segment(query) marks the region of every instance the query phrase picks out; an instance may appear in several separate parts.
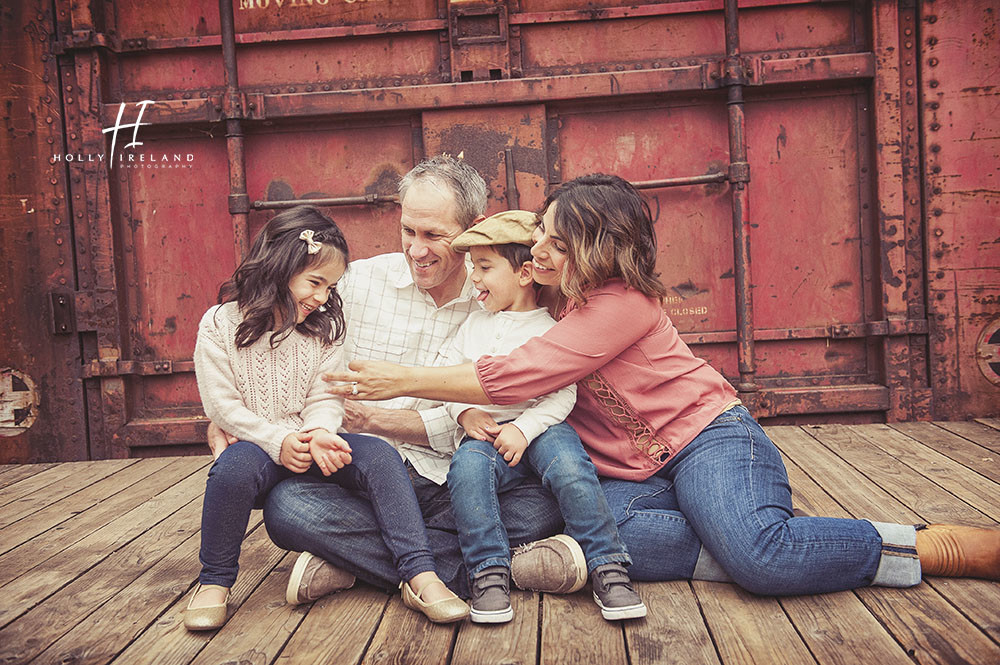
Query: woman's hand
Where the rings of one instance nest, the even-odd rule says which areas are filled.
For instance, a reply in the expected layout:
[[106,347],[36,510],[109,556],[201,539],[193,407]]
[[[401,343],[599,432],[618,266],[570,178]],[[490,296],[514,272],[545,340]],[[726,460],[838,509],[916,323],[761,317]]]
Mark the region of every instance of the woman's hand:
[[459,415],[458,420],[459,425],[463,427],[467,435],[475,439],[488,442],[493,443],[500,432],[501,428],[489,414],[479,409],[473,408],[468,408]]
[[329,476],[352,462],[350,445],[343,438],[324,429],[311,430],[312,437],[309,443],[309,452],[312,459],[318,466],[323,474]]
[[384,361],[356,360],[349,363],[349,371],[328,373],[321,377],[330,384],[326,392],[349,399],[360,400],[384,400],[407,394],[404,389],[409,368]]

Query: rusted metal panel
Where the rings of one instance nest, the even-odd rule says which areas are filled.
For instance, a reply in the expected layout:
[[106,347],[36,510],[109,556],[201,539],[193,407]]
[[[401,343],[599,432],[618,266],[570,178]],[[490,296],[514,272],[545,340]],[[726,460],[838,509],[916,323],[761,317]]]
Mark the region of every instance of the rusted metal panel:
[[920,418],[996,412],[996,386],[979,367],[991,368],[990,324],[997,315],[995,236],[981,220],[997,218],[987,154],[997,130],[989,112],[993,89],[977,82],[996,66],[995,35],[959,47],[955,36],[987,34],[996,0],[976,0],[957,10],[896,0],[867,3],[778,0],[647,2],[563,0],[445,1],[199,0],[180,8],[164,4],[57,0],[54,15],[41,14],[52,35],[35,48],[61,80],[65,99],[47,103],[63,111],[67,154],[94,155],[135,138],[124,128],[113,140],[104,129],[137,121],[142,100],[141,146],[126,151],[137,163],[60,162],[53,200],[63,197],[72,246],[65,289],[44,292],[44,335],[79,345],[41,363],[66,366],[86,386],[89,420],[75,424],[95,457],[196,450],[204,431],[190,357],[198,318],[270,212],[303,200],[322,204],[344,229],[356,257],[398,248],[395,184],[401,174],[427,154],[460,152],[489,182],[491,210],[538,207],[550,187],[584,172],[615,172],[637,183],[653,203],[660,235],[659,267],[671,292],[665,307],[686,340],[728,376],[759,416],[781,420]]
[[88,456],[83,388],[76,371],[81,360],[77,337],[54,327],[60,297],[68,305],[77,286],[74,271],[74,221],[66,194],[68,172],[64,161],[51,159],[66,152],[62,105],[75,103],[76,94],[61,81],[55,58],[47,52],[55,23],[50,3],[25,0],[0,11],[0,58],[3,62],[5,99],[3,110],[4,131],[0,135],[0,163],[3,175],[0,191],[0,314],[3,323],[0,339],[0,462],[30,462],[48,459],[85,460]]
[[1000,65],[1000,51],[997,47],[1000,2],[984,1],[963,3],[927,2],[920,3],[921,78],[920,83],[923,114],[924,192],[926,204],[926,243],[929,317],[933,326],[930,348],[930,369],[935,417],[958,418],[996,412],[1000,406],[1000,388],[976,363],[975,350],[982,331],[1000,316],[1000,235],[997,231],[1000,214],[1000,160],[1000,115],[996,111],[1000,94],[996,73]]

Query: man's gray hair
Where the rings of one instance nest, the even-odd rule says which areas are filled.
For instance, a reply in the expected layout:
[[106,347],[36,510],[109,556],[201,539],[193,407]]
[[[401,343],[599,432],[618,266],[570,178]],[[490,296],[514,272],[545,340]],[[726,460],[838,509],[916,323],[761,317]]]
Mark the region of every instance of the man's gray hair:
[[400,201],[404,198],[409,187],[419,180],[428,179],[448,188],[453,194],[457,209],[457,221],[464,230],[472,226],[476,219],[485,214],[487,203],[487,190],[485,182],[478,172],[464,161],[446,154],[442,154],[423,161],[414,167],[400,180],[398,190]]

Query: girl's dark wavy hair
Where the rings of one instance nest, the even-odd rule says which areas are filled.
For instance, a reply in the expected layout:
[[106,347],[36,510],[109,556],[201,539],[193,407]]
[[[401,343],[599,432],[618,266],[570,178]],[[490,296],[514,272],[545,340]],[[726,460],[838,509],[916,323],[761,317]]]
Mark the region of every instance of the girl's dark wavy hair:
[[[251,346],[266,333],[273,330],[269,343],[273,349],[295,329],[305,335],[319,338],[327,346],[341,339],[346,329],[342,299],[334,288],[323,309],[317,308],[301,323],[296,324],[297,306],[289,289],[289,282],[301,272],[334,259],[342,260],[346,266],[350,258],[346,239],[335,223],[313,206],[298,206],[275,215],[258,234],[248,254],[229,280],[220,285],[218,303],[236,301],[244,318],[236,333],[237,348]],[[308,228],[314,232],[313,239],[322,245],[316,254],[308,254],[308,244],[298,236]],[[274,320],[276,310],[282,313],[280,324]]]
[[568,246],[567,267],[561,278],[561,291],[579,305],[586,303],[588,292],[603,285],[608,279],[621,278],[629,287],[661,302],[667,293],[656,270],[657,245],[654,225],[648,204],[631,184],[617,175],[593,174],[576,178],[563,184],[549,195],[542,208],[543,212],[556,201],[554,220],[555,232]]

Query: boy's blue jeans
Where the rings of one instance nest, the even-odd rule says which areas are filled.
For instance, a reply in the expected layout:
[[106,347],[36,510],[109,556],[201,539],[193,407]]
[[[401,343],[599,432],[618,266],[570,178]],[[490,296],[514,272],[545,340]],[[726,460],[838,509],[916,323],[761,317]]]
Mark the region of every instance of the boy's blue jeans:
[[639,580],[704,579],[735,582],[746,590],[762,595],[809,594],[845,590],[868,585],[908,587],[920,582],[920,567],[915,548],[915,529],[911,526],[850,519],[793,516],[790,487],[780,453],[745,407],[739,406],[722,413],[653,476],[642,482],[601,479],[623,539],[635,560],[629,575]]
[[586,556],[588,571],[607,563],[631,563],[629,555],[619,536],[615,521],[597,477],[596,470],[572,427],[563,422],[548,429],[529,444],[519,464],[512,468],[491,443],[466,437],[453,456],[448,475],[448,482],[463,558],[470,577],[491,566],[511,567],[507,532],[501,518],[498,495],[535,474],[556,498],[565,523],[565,532],[579,542]]
[[[297,474],[273,462],[266,452],[255,444],[241,440],[226,448],[210,469],[203,504],[200,558],[202,569],[199,579],[201,583],[231,587],[237,579],[239,553],[252,508],[261,507],[270,490],[282,480],[301,475],[323,477],[315,463],[305,474]],[[332,474],[328,480],[367,499],[375,514],[381,533],[402,579],[407,580],[419,573],[435,569],[421,512],[405,466],[398,453],[387,443],[375,437],[353,434],[341,434],[352,448],[352,463]],[[325,510],[336,511],[337,505],[328,505]]]

